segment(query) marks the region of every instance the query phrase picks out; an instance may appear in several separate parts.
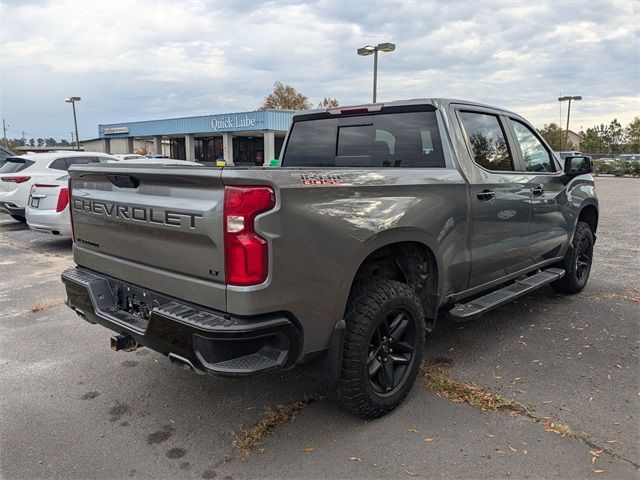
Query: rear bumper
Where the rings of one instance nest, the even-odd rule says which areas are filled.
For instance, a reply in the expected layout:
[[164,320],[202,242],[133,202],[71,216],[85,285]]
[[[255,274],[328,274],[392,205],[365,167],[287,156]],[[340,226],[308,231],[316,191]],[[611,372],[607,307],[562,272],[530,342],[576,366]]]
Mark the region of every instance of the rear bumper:
[[18,206],[10,202],[0,202],[0,211],[7,213],[11,215],[21,216],[24,217],[25,215],[25,208],[18,207]]
[[67,292],[67,305],[88,322],[101,325],[120,334],[129,335],[137,342],[192,367],[196,370],[224,376],[244,376],[293,366],[299,359],[302,347],[302,335],[292,320],[281,314],[277,314],[246,318],[233,316],[180,301],[83,268],[72,268],[63,272],[61,277]]
[[39,210],[28,206],[25,211],[25,216],[28,224],[31,229],[38,232],[64,236],[72,236],[72,231],[68,210],[66,209],[61,212],[57,212],[54,210]]

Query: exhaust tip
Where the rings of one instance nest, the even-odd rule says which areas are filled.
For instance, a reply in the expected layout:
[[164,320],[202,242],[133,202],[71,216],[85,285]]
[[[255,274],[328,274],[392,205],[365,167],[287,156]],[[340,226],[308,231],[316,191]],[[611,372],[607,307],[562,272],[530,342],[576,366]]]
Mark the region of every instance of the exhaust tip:
[[172,363],[180,368],[187,370],[192,370],[198,374],[204,374],[204,371],[194,366],[191,361],[185,358],[180,356],[173,353],[169,353],[168,356]]

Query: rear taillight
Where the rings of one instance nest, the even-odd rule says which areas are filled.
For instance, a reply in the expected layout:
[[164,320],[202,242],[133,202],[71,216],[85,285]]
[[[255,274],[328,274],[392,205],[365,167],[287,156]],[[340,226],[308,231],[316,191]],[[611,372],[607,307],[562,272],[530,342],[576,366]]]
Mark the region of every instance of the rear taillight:
[[66,187],[62,187],[59,192],[58,199],[56,208],[56,212],[60,212],[64,210],[68,204],[69,202],[69,189]]
[[268,246],[267,241],[255,232],[254,220],[258,214],[273,209],[276,203],[274,190],[269,187],[260,186],[250,187],[237,187],[225,186],[224,210],[225,260],[226,282],[232,285],[244,286],[259,284],[266,280],[268,272]]
[[[69,213],[71,226],[72,234],[72,242],[75,243],[75,229],[73,215],[73,206],[71,203],[69,206]],[[67,190],[68,200],[72,199],[71,198],[72,192],[72,182],[70,177],[68,180],[68,186]]]
[[14,177],[0,177],[1,180],[5,182],[19,183],[23,183],[29,180],[30,180],[31,177],[25,176],[18,176]]

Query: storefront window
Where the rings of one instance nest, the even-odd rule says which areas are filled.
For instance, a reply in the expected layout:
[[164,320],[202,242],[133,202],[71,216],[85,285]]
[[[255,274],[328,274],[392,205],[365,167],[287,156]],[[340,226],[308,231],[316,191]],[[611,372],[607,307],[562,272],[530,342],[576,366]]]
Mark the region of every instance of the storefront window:
[[197,161],[204,162],[212,162],[223,158],[222,137],[201,137],[195,139],[195,156]]
[[233,140],[234,163],[238,165],[264,165],[264,142],[262,137],[235,137]]
[[[280,153],[284,142],[284,137],[275,137],[275,147],[274,157],[277,159],[281,158],[280,157]],[[272,159],[267,159],[267,161],[271,160]]]
[[185,138],[170,138],[170,144],[171,158],[184,160],[186,159]]

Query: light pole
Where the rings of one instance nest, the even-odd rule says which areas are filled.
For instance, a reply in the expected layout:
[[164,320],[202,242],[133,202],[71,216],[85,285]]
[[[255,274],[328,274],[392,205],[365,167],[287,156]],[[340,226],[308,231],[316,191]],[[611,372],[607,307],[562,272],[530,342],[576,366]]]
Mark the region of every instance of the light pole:
[[72,104],[74,120],[75,130],[75,136],[76,150],[80,151],[79,150],[79,140],[78,133],[77,120],[76,115],[75,102],[79,102],[81,99],[81,97],[70,97],[65,99],[66,104],[67,103],[71,103]]
[[373,85],[373,103],[376,103],[377,93],[377,73],[378,55],[378,51],[387,52],[391,52],[395,50],[395,44],[391,43],[379,43],[378,45],[374,46],[367,45],[367,46],[357,49],[357,55],[363,56],[374,55],[374,62]]
[[582,100],[582,96],[561,96],[563,97],[558,97],[558,102],[568,101],[567,122],[566,126],[565,143],[565,147],[569,146],[568,145],[569,125],[570,116],[571,102],[572,100],[577,101],[578,101]]

